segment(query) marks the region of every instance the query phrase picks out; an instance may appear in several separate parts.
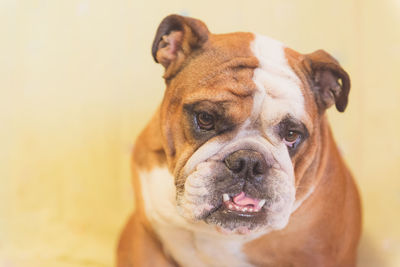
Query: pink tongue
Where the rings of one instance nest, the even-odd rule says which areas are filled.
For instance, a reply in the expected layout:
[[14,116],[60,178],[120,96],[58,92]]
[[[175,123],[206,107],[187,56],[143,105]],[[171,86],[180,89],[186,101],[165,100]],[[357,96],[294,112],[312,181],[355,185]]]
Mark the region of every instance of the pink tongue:
[[252,205],[255,207],[257,206],[260,201],[261,200],[254,199],[246,196],[244,192],[242,190],[242,192],[234,197],[233,198],[233,202],[236,204],[241,206]]

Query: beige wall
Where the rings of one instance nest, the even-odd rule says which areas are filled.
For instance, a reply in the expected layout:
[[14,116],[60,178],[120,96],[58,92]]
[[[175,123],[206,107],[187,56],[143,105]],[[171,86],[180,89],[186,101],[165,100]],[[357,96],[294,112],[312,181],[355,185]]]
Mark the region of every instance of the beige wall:
[[400,266],[400,104],[400,0],[368,0],[302,1],[288,0],[250,1],[228,0],[179,1],[75,0],[56,1],[34,0],[28,1],[1,0],[0,5],[0,183],[0,266],[108,266],[112,264],[116,238],[126,217],[133,207],[129,176],[129,156],[133,141],[160,101],[163,93],[162,68],[153,63],[150,53],[152,38],[160,20],[169,13],[180,13],[200,18],[207,23],[211,31],[218,33],[241,30],[258,32],[273,37],[302,52],[309,52],[323,47],[337,57],[351,75],[353,84],[348,111],[341,115],[332,109],[329,114],[337,140],[356,177],[363,196],[364,216],[364,238],[362,244],[362,266]]

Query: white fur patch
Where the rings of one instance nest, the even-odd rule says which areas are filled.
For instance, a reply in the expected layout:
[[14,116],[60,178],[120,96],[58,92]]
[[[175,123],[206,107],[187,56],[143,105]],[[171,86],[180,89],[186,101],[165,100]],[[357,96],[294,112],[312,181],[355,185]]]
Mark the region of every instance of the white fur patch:
[[266,36],[257,35],[251,46],[252,52],[256,56],[260,63],[260,67],[254,70],[253,80],[260,92],[259,94],[264,96],[261,107],[254,110],[256,113],[251,116],[261,116],[262,120],[266,127],[271,126],[271,123],[277,122],[285,116],[289,114],[295,118],[301,119],[305,115],[304,100],[300,86],[301,82],[290,66],[285,56],[284,47],[281,43]]
[[193,158],[193,154],[185,164],[185,172],[186,176],[188,174],[195,169],[198,164],[206,160],[211,156],[218,152],[218,151],[225,146],[225,142],[219,142],[218,137],[212,140],[213,141],[207,142],[202,146],[195,152],[196,156],[194,157]]
[[242,253],[241,249],[244,243],[248,241],[248,237],[242,236],[225,235],[217,232],[215,227],[208,225],[202,221],[198,222],[190,222],[186,220],[181,216],[176,204],[175,196],[176,192],[174,184],[174,178],[167,168],[156,168],[149,172],[140,172],[139,175],[144,203],[145,212],[147,217],[152,225],[154,230],[160,239],[164,249],[167,254],[171,255],[174,260],[181,266],[205,267],[210,266],[244,267],[251,266],[246,260],[246,256]]

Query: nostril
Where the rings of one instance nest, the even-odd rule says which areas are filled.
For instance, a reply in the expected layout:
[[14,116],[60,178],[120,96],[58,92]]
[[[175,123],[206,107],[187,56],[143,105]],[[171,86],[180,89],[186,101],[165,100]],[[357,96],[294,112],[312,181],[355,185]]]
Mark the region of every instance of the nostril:
[[234,169],[235,172],[239,172],[242,171],[245,166],[246,163],[244,159],[241,159],[239,160],[237,165],[238,165],[236,169]]
[[256,175],[260,175],[265,174],[266,170],[266,168],[265,164],[264,164],[259,161],[258,161],[254,164],[253,169],[253,174]]
[[225,163],[228,168],[232,171],[237,173],[242,171],[245,166],[245,160],[243,159],[237,159],[231,160],[233,159],[229,157],[225,159]]
[[261,167],[259,162],[256,162],[253,167],[253,174],[257,175],[262,174],[262,172]]

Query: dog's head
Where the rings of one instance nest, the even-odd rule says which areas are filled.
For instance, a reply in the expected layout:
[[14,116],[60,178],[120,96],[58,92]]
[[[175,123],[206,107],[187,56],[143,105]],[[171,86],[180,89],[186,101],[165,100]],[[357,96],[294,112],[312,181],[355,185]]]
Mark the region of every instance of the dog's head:
[[320,152],[321,132],[325,109],[334,104],[339,111],[345,111],[350,85],[349,77],[333,57],[321,50],[305,55],[296,52],[269,38],[249,33],[238,33],[215,35],[210,33],[204,23],[192,18],[172,15],[165,18],[160,25],[156,34],[152,49],[153,59],[165,67],[166,90],[160,113],[163,144],[169,167],[175,178],[177,204],[182,216],[191,220],[202,220],[228,231],[243,233],[258,229],[282,229],[287,223],[290,215],[295,208],[296,195],[305,195],[313,182],[307,173],[314,164]]

